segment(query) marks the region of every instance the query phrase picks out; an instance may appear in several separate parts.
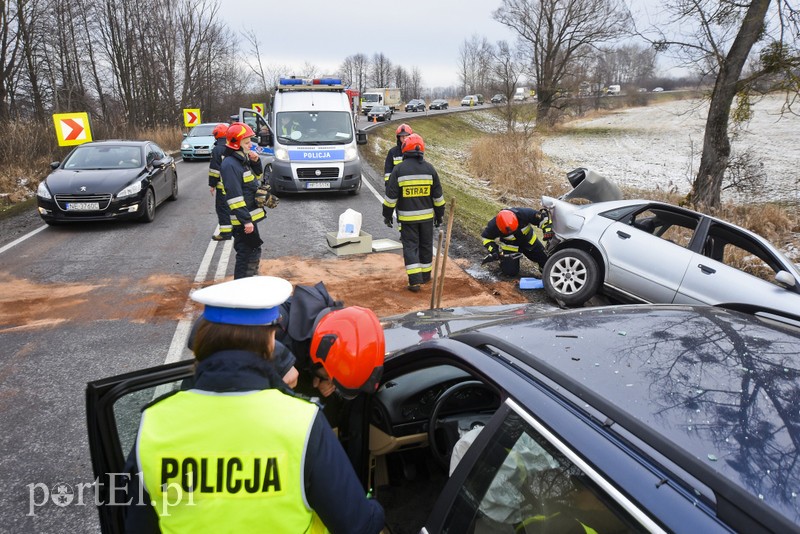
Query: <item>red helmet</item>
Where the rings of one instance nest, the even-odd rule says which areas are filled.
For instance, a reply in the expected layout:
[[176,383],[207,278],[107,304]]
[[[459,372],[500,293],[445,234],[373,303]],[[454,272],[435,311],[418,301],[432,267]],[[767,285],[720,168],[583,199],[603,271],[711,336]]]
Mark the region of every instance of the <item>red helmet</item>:
[[239,150],[241,141],[245,138],[249,138],[255,135],[251,127],[245,123],[235,122],[228,127],[226,134],[227,141],[226,146],[235,150]]
[[517,216],[510,210],[504,209],[499,212],[496,218],[496,224],[501,233],[508,235],[514,232],[518,229],[519,224]]
[[423,138],[420,135],[412,133],[405,138],[403,142],[401,150],[404,155],[407,152],[413,151],[417,151],[420,153],[424,153],[425,149],[425,146]]
[[212,133],[215,139],[219,139],[225,137],[229,126],[227,123],[218,123],[214,128]]
[[400,135],[406,136],[412,134],[413,134],[413,132],[412,128],[408,125],[404,123],[403,122],[396,130],[396,135],[398,136],[402,136]]
[[385,348],[384,332],[377,317],[370,309],[354,306],[330,311],[317,320],[312,339],[310,354],[313,362],[322,366],[336,386],[339,393],[346,397],[353,397],[359,392],[374,393],[378,388],[383,368]]

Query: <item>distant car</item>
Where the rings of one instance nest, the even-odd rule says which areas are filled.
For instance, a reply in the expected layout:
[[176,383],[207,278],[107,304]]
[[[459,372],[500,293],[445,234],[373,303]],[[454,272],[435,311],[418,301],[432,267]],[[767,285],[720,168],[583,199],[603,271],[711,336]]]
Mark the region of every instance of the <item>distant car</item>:
[[106,221],[118,219],[139,219],[148,223],[154,219],[156,206],[166,200],[176,200],[178,193],[178,179],[174,160],[152,141],[120,141],[116,140],[85,143],[74,148],[62,162],[51,163],[52,172],[38,185],[37,202],[39,214],[48,225],[74,221]]
[[661,87],[657,87],[653,89],[652,92],[662,92],[665,90]]
[[[800,313],[800,271],[779,249],[759,235],[714,217],[665,203],[647,200],[616,200],[580,205],[544,196],[541,203],[550,212],[555,238],[548,243],[549,255],[542,278],[547,294],[565,306],[581,306],[600,291],[632,302],[696,304],[742,304]],[[577,169],[569,174],[573,187],[588,179],[587,185],[603,183],[603,177],[586,169]]]
[[443,99],[437,99],[432,101],[429,107],[430,110],[441,110],[448,109],[449,105],[447,100]]
[[504,103],[508,101],[505,95],[501,94],[495,94],[491,99],[491,103],[496,104]]
[[408,112],[426,111],[426,104],[424,100],[420,99],[412,99],[407,103],[405,107],[405,111]]
[[191,129],[188,134],[184,134],[184,138],[181,144],[181,155],[184,161],[191,161],[197,159],[210,159],[215,140],[212,131],[219,123],[202,123]]
[[393,113],[391,109],[387,106],[380,105],[376,105],[368,112],[367,116],[368,120],[387,121],[391,119]]
[[[534,304],[427,310],[383,319],[387,353],[379,386],[372,395],[360,394],[331,416],[360,482],[386,510],[386,532],[513,533],[785,533],[798,532],[800,472],[800,362],[800,328],[792,319],[706,306],[646,305],[547,311]],[[143,409],[157,397],[191,387],[195,360],[187,359],[87,383],[85,394],[88,440],[102,534],[123,533],[126,508],[116,491],[132,483],[121,474],[135,443]],[[219,520],[222,512],[204,515],[202,503],[250,498],[261,480],[241,465],[274,453],[267,447],[236,463],[216,456],[208,443],[197,443],[195,456],[173,461],[161,477],[180,490],[183,483],[197,497],[196,515]],[[194,500],[178,504],[185,491],[163,508],[189,520]],[[282,481],[276,466],[264,484]],[[201,388],[187,393],[200,397]]]
[[460,106],[474,106],[479,105],[483,103],[482,99],[479,99],[477,95],[466,95],[461,101]]

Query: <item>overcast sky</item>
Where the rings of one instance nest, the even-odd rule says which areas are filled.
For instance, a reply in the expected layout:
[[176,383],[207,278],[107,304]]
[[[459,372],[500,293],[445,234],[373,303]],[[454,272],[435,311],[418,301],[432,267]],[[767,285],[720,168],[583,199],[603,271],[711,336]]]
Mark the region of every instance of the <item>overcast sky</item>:
[[[516,41],[516,35],[510,29],[494,20],[491,13],[501,5],[501,0],[438,0],[409,2],[378,0],[364,0],[353,2],[337,2],[329,0],[305,0],[260,2],[241,0],[220,0],[222,17],[231,28],[257,29],[262,48],[262,61],[271,65],[284,65],[300,69],[306,62],[318,66],[322,74],[335,73],[346,57],[359,53],[371,58],[373,54],[382,52],[394,65],[401,65],[410,72],[413,67],[419,67],[426,87],[458,85],[457,66],[460,46],[474,34],[485,37],[493,44],[499,40]],[[636,4],[648,4],[653,0],[637,0]]]

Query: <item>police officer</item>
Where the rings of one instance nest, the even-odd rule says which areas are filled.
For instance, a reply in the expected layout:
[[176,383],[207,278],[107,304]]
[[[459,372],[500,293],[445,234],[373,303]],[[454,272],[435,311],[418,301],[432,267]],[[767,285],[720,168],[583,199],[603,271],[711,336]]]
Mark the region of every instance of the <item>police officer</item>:
[[[278,307],[293,291],[290,282],[279,278],[259,276],[225,282],[196,291],[191,297],[205,306],[194,344],[196,364],[194,389],[178,392],[153,403],[143,413],[135,447],[129,459],[129,472],[139,472],[127,489],[127,498],[132,498],[126,518],[126,532],[259,532],[284,533],[317,532],[376,534],[383,528],[384,512],[376,501],[368,500],[345,453],[316,405],[281,391],[271,361]],[[337,325],[322,343],[327,359],[334,363],[349,346],[342,339],[363,341],[355,350],[368,347],[381,357],[370,360],[376,368],[362,371],[358,376],[380,374],[385,346],[381,326],[360,312],[353,322]],[[335,378],[339,383],[362,387],[341,365],[335,368],[343,373]]]
[[209,177],[208,181],[210,189],[211,195],[215,197],[215,208],[218,219],[219,229],[219,233],[212,236],[212,239],[216,241],[228,240],[232,238],[232,228],[229,209],[225,197],[225,192],[223,184],[220,178],[220,167],[227,140],[226,135],[228,127],[228,123],[220,123],[215,126],[212,133],[215,138],[215,142],[211,154],[209,169]]
[[230,210],[233,229],[234,248],[236,252],[234,272],[234,279],[257,275],[260,261],[262,241],[256,224],[265,218],[264,209],[256,204],[256,195],[263,170],[262,164],[257,153],[251,150],[253,131],[246,123],[235,122],[229,126],[226,135],[227,140],[220,169],[221,178],[225,192],[226,202]]
[[[540,272],[544,272],[544,266],[548,258],[547,254],[536,233],[535,227],[541,225],[547,238],[550,231],[550,220],[546,213],[529,208],[520,207],[503,209],[493,218],[487,224],[481,235],[483,245],[488,251],[492,259],[499,260],[503,254],[520,252],[539,266]],[[507,273],[513,276],[519,273]]]
[[438,174],[433,166],[423,159],[425,149],[424,140],[417,134],[409,134],[402,144],[403,161],[392,170],[387,184],[383,206],[384,223],[391,228],[393,214],[396,208],[398,223],[402,225],[400,232],[409,291],[416,292],[420,291],[420,284],[430,281],[431,277],[433,250],[433,226],[440,226],[443,218],[445,202]]
[[384,173],[385,185],[388,184],[389,177],[393,169],[403,161],[402,148],[402,144],[407,136],[413,133],[412,127],[404,123],[399,126],[396,130],[396,135],[397,143],[389,150],[384,163]]

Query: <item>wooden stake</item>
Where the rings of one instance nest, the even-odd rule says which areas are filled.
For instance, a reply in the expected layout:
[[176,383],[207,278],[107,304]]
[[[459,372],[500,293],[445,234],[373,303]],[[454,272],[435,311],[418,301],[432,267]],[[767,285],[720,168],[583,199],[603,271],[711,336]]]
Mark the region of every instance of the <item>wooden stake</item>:
[[448,217],[447,231],[445,240],[442,264],[440,268],[440,272],[439,281],[437,285],[436,308],[440,308],[443,291],[444,283],[446,272],[446,264],[453,224],[454,224],[454,214],[456,199],[452,198],[450,202]]
[[432,287],[430,309],[435,309],[435,299],[437,284],[437,279],[440,260],[442,256],[442,244],[444,233],[440,228],[438,234],[437,253],[434,262],[432,277]]

